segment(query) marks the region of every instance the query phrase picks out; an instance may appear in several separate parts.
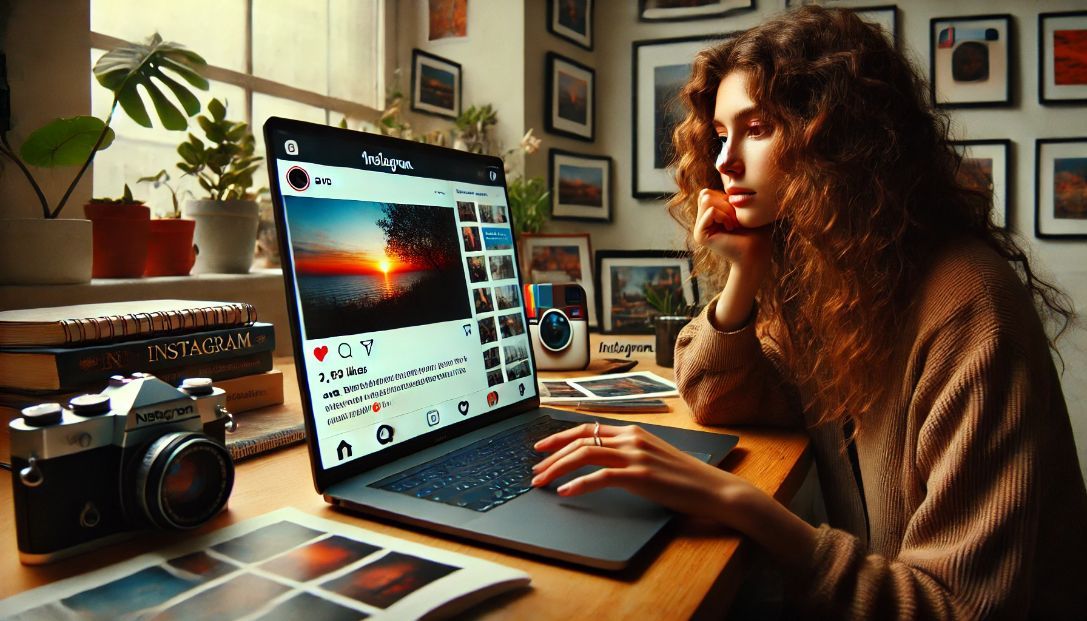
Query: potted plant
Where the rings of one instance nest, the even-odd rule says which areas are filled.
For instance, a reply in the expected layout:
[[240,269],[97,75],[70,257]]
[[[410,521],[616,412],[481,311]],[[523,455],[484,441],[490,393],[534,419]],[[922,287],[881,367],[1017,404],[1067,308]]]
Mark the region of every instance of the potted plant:
[[[98,82],[115,94],[105,121],[91,115],[56,119],[30,134],[17,153],[9,141],[6,126],[0,134],[0,155],[13,162],[33,188],[41,204],[43,218],[39,219],[5,219],[0,222],[0,284],[58,284],[87,282],[91,279],[93,226],[90,220],[57,218],[99,150],[109,147],[115,137],[110,125],[118,104],[138,125],[152,127],[144,97],[150,97],[162,127],[173,130],[187,129],[187,117],[200,111],[199,101],[182,82],[206,91],[209,82],[199,74],[205,65],[203,58],[179,45],[163,41],[157,33],[144,44],[127,43],[103,55],[94,66],[93,73]],[[55,206],[51,205],[29,167],[55,168],[79,166],[67,189]],[[180,110],[164,93],[161,86],[165,86],[180,105]],[[44,251],[49,253],[47,261],[41,257]]]
[[207,105],[209,116],[201,115],[197,117],[207,142],[190,133],[187,141],[179,144],[177,151],[182,160],[176,166],[185,173],[196,177],[199,184],[208,195],[205,199],[189,199],[184,206],[184,214],[195,220],[194,241],[199,250],[193,269],[194,273],[247,273],[252,266],[259,222],[259,207],[255,199],[257,192],[252,191],[254,173],[259,167],[260,157],[254,155],[255,141],[247,123],[228,120],[226,106],[216,98]]
[[165,187],[171,194],[172,210],[166,213],[163,217],[150,220],[147,258],[144,272],[144,276],[163,276],[188,275],[194,264],[197,250],[193,243],[195,220],[182,218],[177,189],[171,183],[171,178],[166,170],[160,170],[156,175],[139,178],[139,182],[152,184],[153,188]]
[[84,214],[92,222],[93,238],[93,263],[92,275],[96,278],[137,278],[143,275],[148,249],[148,236],[151,210],[140,200],[134,199],[130,188],[126,183],[122,198],[93,198],[84,205]]
[[698,309],[696,305],[687,304],[682,293],[667,287],[654,287],[647,283],[644,288],[645,300],[650,307],[656,310],[658,314],[650,319],[655,329],[655,358],[658,365],[665,367],[672,367],[674,363],[674,351],[679,332],[691,321]]

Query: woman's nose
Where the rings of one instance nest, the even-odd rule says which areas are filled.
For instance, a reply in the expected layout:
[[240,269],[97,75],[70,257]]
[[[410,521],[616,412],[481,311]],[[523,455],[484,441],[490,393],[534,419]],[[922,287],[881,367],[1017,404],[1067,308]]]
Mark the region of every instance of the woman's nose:
[[738,177],[743,175],[743,164],[742,159],[737,151],[736,144],[731,141],[723,145],[716,161],[715,166],[719,173],[733,177]]

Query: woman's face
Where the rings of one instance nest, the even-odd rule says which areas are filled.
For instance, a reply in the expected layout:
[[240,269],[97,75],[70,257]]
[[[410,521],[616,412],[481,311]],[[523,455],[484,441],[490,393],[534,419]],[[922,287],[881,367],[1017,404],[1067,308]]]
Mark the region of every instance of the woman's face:
[[715,164],[739,224],[746,228],[754,228],[770,224],[780,216],[778,192],[783,177],[772,160],[772,153],[778,139],[777,130],[760,111],[749,94],[747,72],[733,71],[722,80],[717,91],[713,124],[719,140],[719,152]]

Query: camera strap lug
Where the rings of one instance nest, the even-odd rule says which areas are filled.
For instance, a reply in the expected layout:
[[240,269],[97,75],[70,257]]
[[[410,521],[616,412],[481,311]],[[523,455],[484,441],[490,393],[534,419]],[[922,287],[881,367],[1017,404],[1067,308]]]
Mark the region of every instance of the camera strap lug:
[[37,463],[37,457],[31,456],[28,460],[28,465],[19,471],[19,476],[22,483],[29,488],[35,488],[41,485],[44,481],[44,477]]
[[238,424],[232,413],[227,410],[221,404],[216,408],[218,414],[227,418],[225,425],[226,431],[232,433],[236,431],[238,427]]

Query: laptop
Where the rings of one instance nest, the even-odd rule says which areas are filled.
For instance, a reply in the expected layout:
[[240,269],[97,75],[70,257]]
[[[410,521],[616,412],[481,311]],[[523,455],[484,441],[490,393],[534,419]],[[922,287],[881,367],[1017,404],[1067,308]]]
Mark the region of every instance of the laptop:
[[[523,288],[501,159],[372,134],[272,117],[264,126],[268,165],[314,487],[333,506],[542,556],[603,569],[624,568],[672,517],[671,511],[620,489],[609,489],[571,498],[557,496],[556,486],[589,470],[578,471],[544,488],[531,488],[531,466],[543,457],[530,449],[537,438],[583,423],[629,424],[541,406],[536,367],[526,323]],[[645,429],[705,461],[718,465],[738,440],[733,436],[642,424]]]

